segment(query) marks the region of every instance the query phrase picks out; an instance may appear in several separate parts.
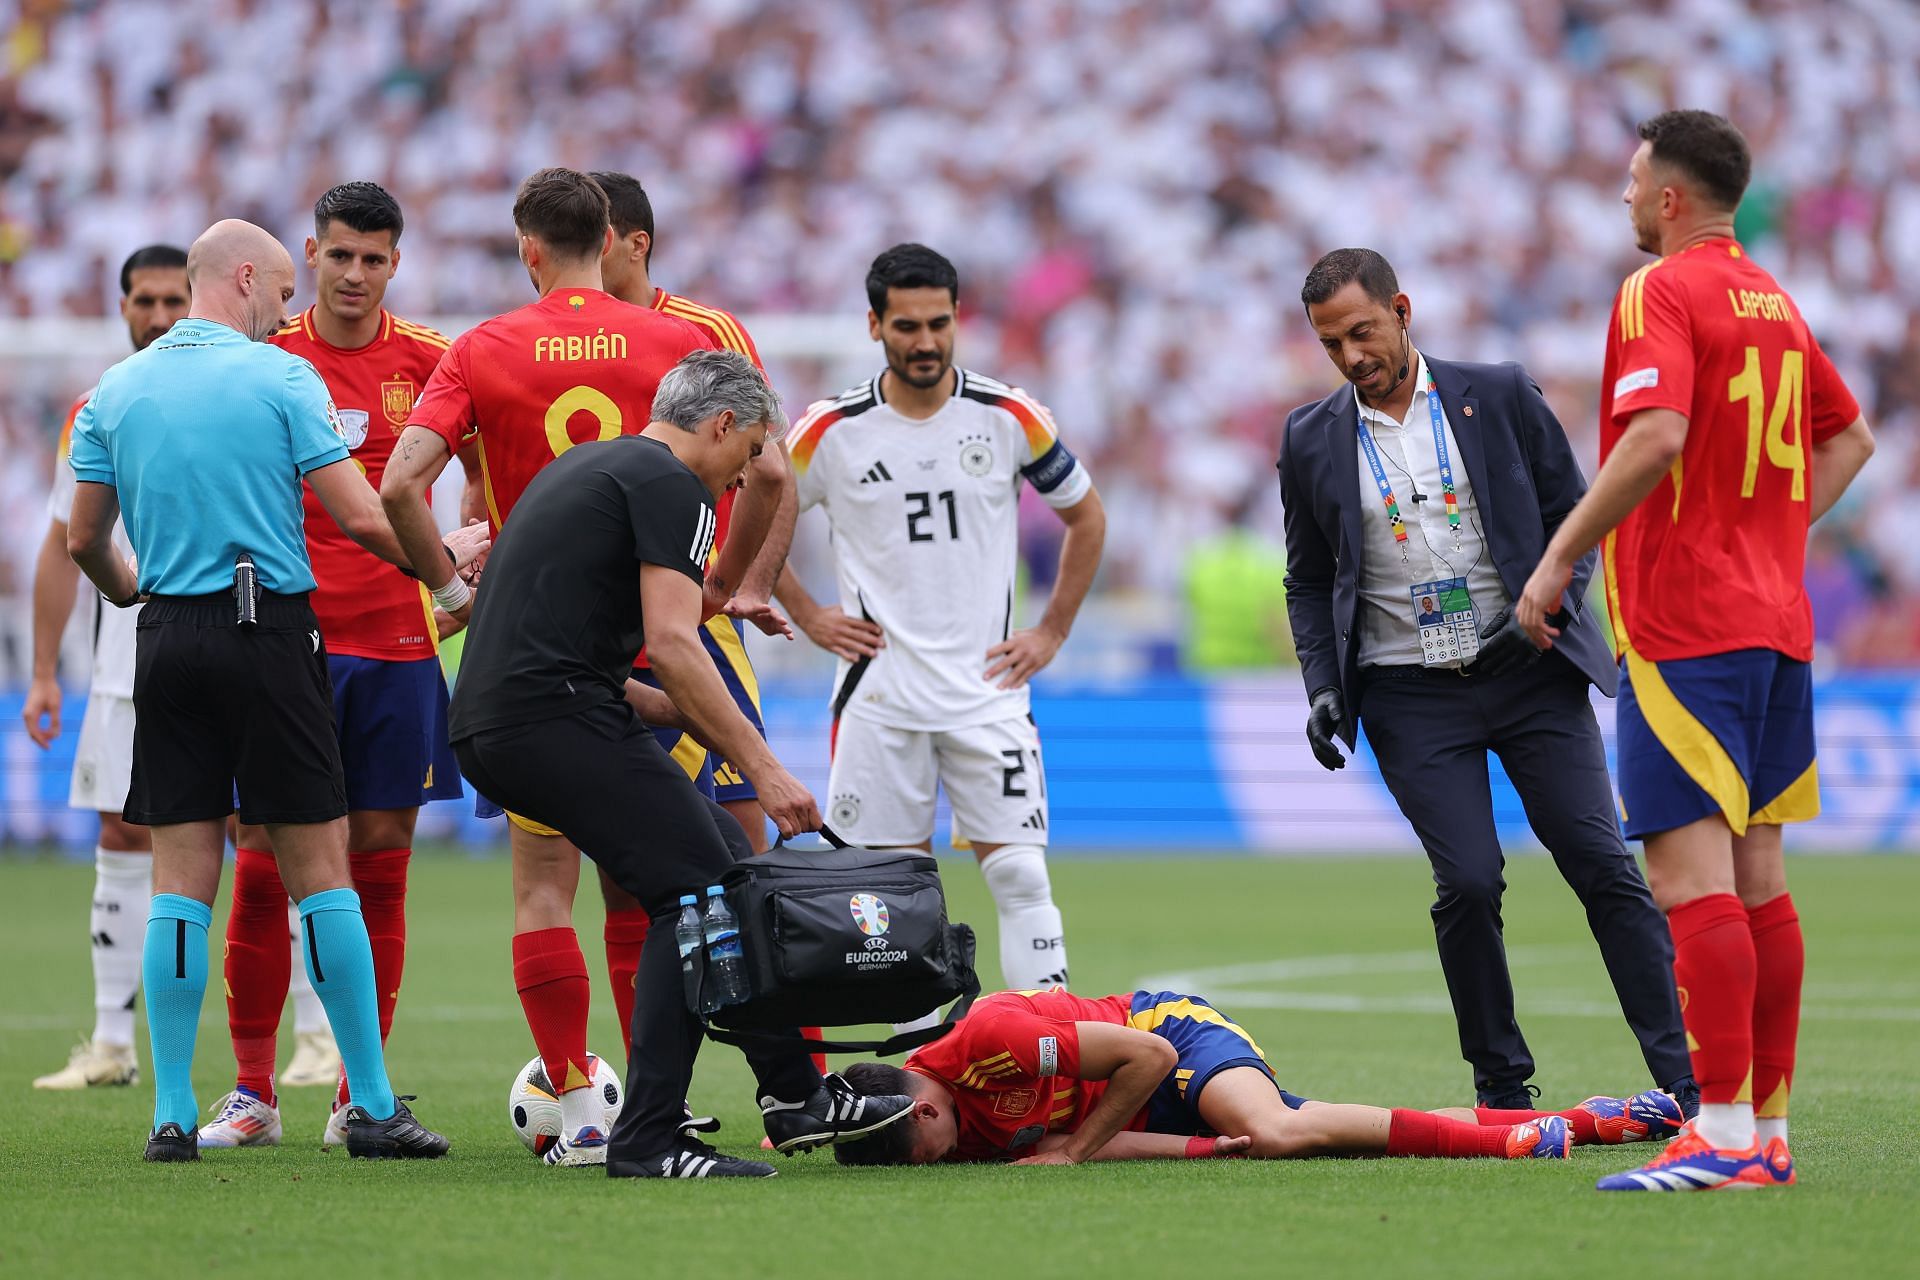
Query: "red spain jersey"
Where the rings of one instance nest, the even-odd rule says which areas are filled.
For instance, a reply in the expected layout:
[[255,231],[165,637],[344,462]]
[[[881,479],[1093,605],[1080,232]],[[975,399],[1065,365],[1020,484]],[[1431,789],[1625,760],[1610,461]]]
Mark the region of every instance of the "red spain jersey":
[[[320,337],[311,307],[270,339],[273,344],[304,358],[316,367],[339,413],[353,461],[376,490],[414,402],[448,348],[446,336],[383,311],[376,340],[359,349],[337,348]],[[420,583],[354,543],[327,513],[310,486],[303,486],[306,536],[316,584],[310,599],[329,652],[381,660],[411,660],[434,656],[438,645],[430,598]]]
[[[1090,1000],[1059,989],[1041,992],[1000,992],[980,999],[950,1034],[910,1054],[904,1067],[941,1082],[953,1093],[958,1143],[949,1158],[957,1162],[1020,1159],[1046,1134],[1075,1132],[1103,1094],[1108,1082],[1079,1080],[1080,1056],[1077,1022],[1129,1023],[1132,996],[1119,994]],[[1145,1125],[1144,1111],[1126,1126],[1137,1131]]]
[[495,536],[532,478],[547,464],[577,443],[639,433],[647,425],[659,380],[688,353],[714,345],[702,330],[682,319],[620,301],[597,289],[560,287],[538,301],[482,323],[455,340],[406,421],[438,433],[455,452],[471,440],[477,450],[489,522]]
[[1636,413],[1669,408],[1689,419],[1684,452],[1657,489],[1608,536],[1604,551],[1608,603],[1618,648],[1655,662],[1750,649],[1771,649],[1803,662],[1812,657],[1813,621],[1803,581],[1812,445],[1840,433],[1859,416],[1859,407],[1790,298],[1731,238],[1699,243],[1630,275],[1619,293],[1606,349],[1601,406],[1601,456],[1603,464]]

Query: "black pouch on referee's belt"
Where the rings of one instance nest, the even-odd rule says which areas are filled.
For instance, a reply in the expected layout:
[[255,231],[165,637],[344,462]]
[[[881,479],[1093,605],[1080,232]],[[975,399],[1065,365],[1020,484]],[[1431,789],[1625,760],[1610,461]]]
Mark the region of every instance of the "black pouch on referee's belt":
[[[801,850],[784,844],[735,866],[723,877],[726,901],[738,922],[750,990],[748,998],[704,1016],[707,1033],[717,1041],[752,1048],[893,1054],[939,1039],[967,1011],[981,987],[974,968],[975,938],[969,925],[949,922],[936,860],[929,854],[847,847],[823,831],[833,846]],[[814,1040],[782,1032],[796,1026],[829,1027],[914,1020],[950,1001],[955,1001],[939,1025],[900,1033],[883,1040]],[[688,1002],[697,1013],[709,970],[703,944]]]

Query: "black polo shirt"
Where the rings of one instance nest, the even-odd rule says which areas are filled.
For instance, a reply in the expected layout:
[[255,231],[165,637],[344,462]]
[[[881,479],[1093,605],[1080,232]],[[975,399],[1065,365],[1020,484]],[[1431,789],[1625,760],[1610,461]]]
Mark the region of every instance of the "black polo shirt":
[[638,435],[575,446],[540,472],[520,497],[493,547],[478,588],[450,710],[450,737],[457,741],[487,730],[556,718],[622,700],[625,682],[645,639],[639,582],[641,564],[665,565],[701,582],[716,528],[713,498],[704,484],[661,442]]

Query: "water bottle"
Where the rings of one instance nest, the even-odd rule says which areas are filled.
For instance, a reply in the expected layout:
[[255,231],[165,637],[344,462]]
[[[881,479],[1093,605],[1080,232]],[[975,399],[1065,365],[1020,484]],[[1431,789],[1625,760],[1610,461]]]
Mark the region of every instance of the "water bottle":
[[690,1005],[699,997],[699,964],[704,932],[695,895],[689,894],[678,898],[680,909],[675,928],[675,936],[682,969],[683,986]]
[[707,891],[708,898],[703,920],[708,963],[703,1013],[710,1014],[723,1007],[744,1001],[750,993],[737,921],[726,903],[721,886],[710,886]]

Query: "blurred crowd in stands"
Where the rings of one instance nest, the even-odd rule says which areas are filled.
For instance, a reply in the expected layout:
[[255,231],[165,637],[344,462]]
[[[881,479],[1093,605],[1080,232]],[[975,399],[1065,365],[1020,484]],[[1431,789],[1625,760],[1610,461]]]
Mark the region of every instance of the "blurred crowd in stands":
[[[1866,406],[1883,446],[1854,498],[1816,531],[1808,571],[1826,651],[1850,666],[1920,661],[1920,557],[1908,510],[1920,473],[1920,7],[1904,0],[759,0],[0,0],[0,319],[112,314],[119,261],[138,243],[187,240],[216,216],[247,216],[299,246],[315,194],[338,180],[376,179],[398,194],[409,220],[390,304],[411,317],[490,315],[530,300],[507,215],[518,179],[542,164],[621,168],[642,177],[658,210],[656,281],[748,316],[812,313],[863,337],[863,274],[876,251],[901,238],[931,243],[962,268],[962,359],[1045,399],[1115,511],[1101,590],[1187,612],[1189,561],[1230,535],[1267,584],[1280,522],[1271,466],[1286,409],[1325,393],[1336,376],[1306,328],[1296,296],[1306,268],[1327,248],[1364,243],[1388,254],[1415,303],[1415,343],[1451,358],[1523,360],[1591,463],[1605,322],[1620,280],[1640,263],[1620,200],[1635,121],[1675,104],[1722,110],[1748,132],[1758,158],[1739,233],[1796,298]],[[23,368],[0,350],[0,598],[25,592],[58,413],[98,369]],[[794,355],[771,363],[795,408],[863,375],[865,363]],[[1055,528],[1043,515],[1030,523],[1029,564],[1045,583]]]

